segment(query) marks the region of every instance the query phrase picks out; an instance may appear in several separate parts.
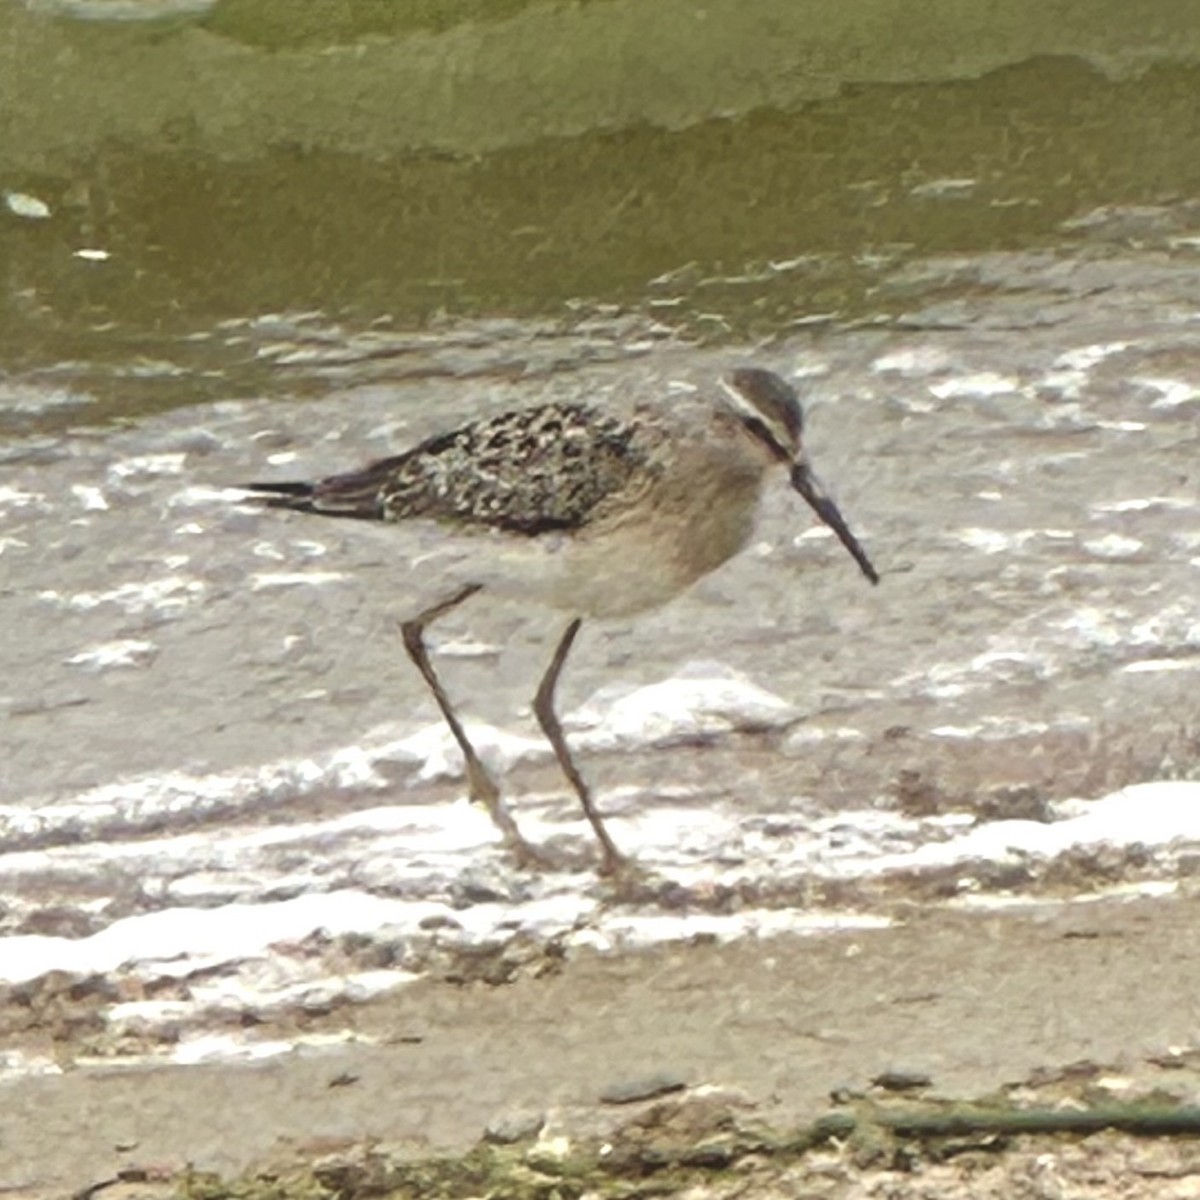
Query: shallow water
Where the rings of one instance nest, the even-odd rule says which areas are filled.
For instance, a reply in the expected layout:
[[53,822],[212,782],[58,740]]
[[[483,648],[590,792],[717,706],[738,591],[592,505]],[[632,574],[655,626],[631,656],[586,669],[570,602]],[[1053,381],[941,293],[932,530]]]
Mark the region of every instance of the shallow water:
[[[832,6],[817,18],[774,3],[692,6],[506,4],[479,21],[451,3],[429,27],[375,23],[377,5],[283,13],[257,3],[0,3],[7,157],[0,180],[0,626],[0,968],[15,1029],[69,976],[99,1015],[92,1053],[265,1053],[240,1016],[358,997],[421,974],[476,979],[491,957],[692,938],[885,927],[920,906],[1030,906],[1184,890],[1195,867],[1200,633],[1196,418],[1200,382],[1195,33],[1182,5],[1155,24],[1111,4],[1105,20],[1065,29],[1044,5],[980,38],[976,14],[944,4],[897,24],[887,1],[866,3],[851,27]],[[619,897],[593,877],[594,846],[528,710],[563,617],[479,599],[436,627],[437,660],[526,832],[572,865],[543,875],[514,869],[484,815],[466,805],[457,755],[401,648],[396,623],[404,598],[438,583],[402,540],[238,504],[231,483],[347,469],[486,411],[705,374],[748,359],[789,374],[806,395],[812,457],[885,577],[874,590],[779,479],[751,549],[668,606],[633,622],[586,626],[560,690],[569,733],[617,838],[649,875]],[[3,1059],[12,1072],[58,1069],[42,1047]]]
[[[1200,613],[1195,411],[1200,392],[1199,268],[1183,249],[1171,255],[992,256],[971,265],[987,287],[911,312],[899,327],[809,334],[757,350],[648,349],[633,361],[527,379],[346,384],[311,402],[229,401],[116,428],[36,435],[8,444],[0,512],[3,627],[21,631],[2,648],[5,716],[1,976],[15,982],[55,967],[173,983],[156,1005],[114,1010],[113,1020],[198,1019],[226,1007],[390,986],[448,952],[530,936],[612,947],[697,934],[840,928],[889,921],[897,903],[1042,903],[1120,890],[1172,891],[1193,862]],[[439,663],[531,839],[557,843],[578,869],[533,876],[508,863],[485,816],[465,804],[457,757],[400,645],[393,612],[414,570],[356,527],[239,505],[225,486],[249,477],[319,474],[386,453],[470,413],[712,370],[749,356],[798,379],[807,398],[812,456],[884,575],[873,590],[781,481],[767,496],[757,544],[669,606],[631,623],[588,626],[561,692],[569,730],[615,836],[657,880],[616,906],[590,871],[590,837],[532,722],[527,703],[562,618],[479,600],[436,626]],[[346,956],[347,937],[374,947]]]

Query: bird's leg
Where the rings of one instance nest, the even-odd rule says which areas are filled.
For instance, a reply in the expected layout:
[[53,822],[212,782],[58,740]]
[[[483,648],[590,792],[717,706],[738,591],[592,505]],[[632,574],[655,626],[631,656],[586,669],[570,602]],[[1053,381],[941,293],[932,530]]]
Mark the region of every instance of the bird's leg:
[[567,626],[546,672],[538,688],[534,703],[534,710],[542,729],[551,745],[561,768],[578,795],[586,817],[593,829],[602,847],[602,859],[600,870],[601,874],[615,874],[626,865],[626,859],[617,849],[596,809],[588,786],[573,761],[554,707],[555,691],[559,676],[582,623],[581,618],[576,618]]
[[443,716],[464,757],[471,801],[483,803],[502,835],[506,845],[516,856],[520,864],[543,864],[544,857],[523,838],[501,798],[500,789],[482,762],[470,741],[429,660],[423,637],[426,626],[453,609],[481,590],[481,584],[469,584],[400,626],[406,651],[428,685]]

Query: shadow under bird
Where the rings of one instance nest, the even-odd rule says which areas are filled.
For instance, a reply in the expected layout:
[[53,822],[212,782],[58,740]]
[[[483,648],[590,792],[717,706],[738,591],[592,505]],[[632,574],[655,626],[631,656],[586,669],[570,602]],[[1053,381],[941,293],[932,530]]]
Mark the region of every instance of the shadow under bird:
[[310,482],[261,482],[244,486],[274,508],[381,523],[435,521],[440,536],[464,541],[468,566],[446,580],[445,593],[401,623],[405,649],[431,691],[464,757],[471,800],[484,804],[508,846],[522,864],[549,865],[545,853],[524,840],[430,663],[423,636],[427,625],[485,589],[534,599],[572,614],[537,690],[533,710],[601,845],[601,873],[616,873],[628,862],[614,844],[566,742],[554,703],[557,681],[585,617],[623,616],[662,604],[737,553],[751,538],[761,489],[772,467],[786,468],[792,486],[832,530],[872,585],[880,578],[863,548],[813,474],[803,446],[803,411],[794,388],[770,370],[748,367],[732,371],[715,389],[672,395],[621,413],[583,402],[554,402],[481,419],[355,471]]

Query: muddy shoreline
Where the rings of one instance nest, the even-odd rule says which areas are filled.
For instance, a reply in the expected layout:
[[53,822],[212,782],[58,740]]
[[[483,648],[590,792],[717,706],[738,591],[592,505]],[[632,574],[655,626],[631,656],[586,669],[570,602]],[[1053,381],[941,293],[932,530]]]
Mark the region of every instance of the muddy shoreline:
[[832,1096],[878,1096],[871,1082],[891,1072],[929,1077],[924,1096],[969,1101],[998,1094],[1046,1100],[1049,1082],[1080,1081],[1112,1103],[1151,1093],[1177,1105],[1200,1093],[1200,955],[1191,936],[1200,913],[1200,898],[1099,901],[987,913],[915,910],[890,930],[674,946],[621,957],[585,954],[547,960],[503,986],[420,981],[367,1003],[287,1016],[254,1029],[256,1044],[291,1043],[290,1051],[261,1059],[187,1066],[122,1065],[75,1058],[70,1034],[62,1030],[55,1051],[63,1073],[7,1081],[0,1113],[0,1182],[26,1197],[62,1195],[120,1175],[176,1179],[186,1168],[230,1178],[277,1160],[284,1149],[309,1160],[378,1143],[405,1157],[468,1153],[488,1129],[531,1113],[567,1143],[631,1118],[602,1099],[614,1089],[660,1075],[696,1090],[728,1091],[772,1129],[796,1129],[829,1113]]

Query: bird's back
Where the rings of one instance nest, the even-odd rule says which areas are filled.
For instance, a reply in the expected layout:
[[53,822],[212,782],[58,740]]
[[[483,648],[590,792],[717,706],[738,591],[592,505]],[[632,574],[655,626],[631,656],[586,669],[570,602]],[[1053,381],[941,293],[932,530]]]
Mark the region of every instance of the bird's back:
[[329,515],[393,522],[425,517],[462,528],[493,528],[529,535],[582,528],[602,510],[606,500],[620,493],[647,462],[647,449],[635,419],[622,419],[582,404],[554,403],[505,413],[438,435],[399,455],[379,460],[359,471],[329,477],[313,484],[250,485],[256,490],[269,493],[274,505]]

